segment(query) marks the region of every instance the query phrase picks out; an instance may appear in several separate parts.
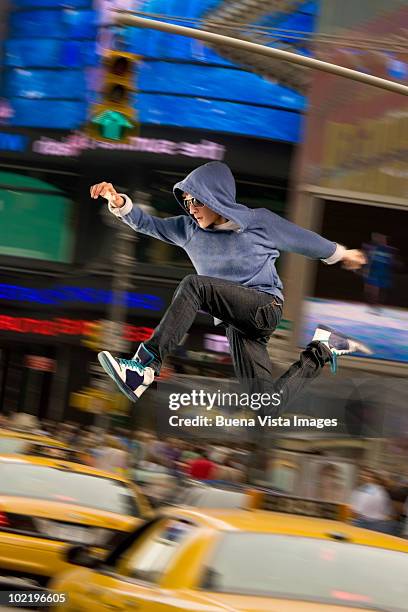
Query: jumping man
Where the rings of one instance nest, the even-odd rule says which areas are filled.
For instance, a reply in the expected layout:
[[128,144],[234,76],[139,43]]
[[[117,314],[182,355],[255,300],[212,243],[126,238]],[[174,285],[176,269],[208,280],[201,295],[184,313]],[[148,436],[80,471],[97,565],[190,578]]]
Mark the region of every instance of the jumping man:
[[186,276],[179,285],[168,309],[149,340],[140,344],[134,356],[129,359],[117,358],[107,351],[99,353],[98,358],[103,368],[129,400],[136,401],[159,373],[163,360],[180,343],[192,324],[199,310],[207,312],[225,325],[236,375],[239,381],[251,390],[277,392],[281,394],[280,412],[307,383],[318,375],[326,362],[335,362],[337,356],[357,352],[370,353],[369,347],[319,324],[311,342],[285,374],[277,380],[273,380],[272,367],[267,350],[267,342],[281,320],[283,301],[282,284],[274,265],[281,251],[293,252],[331,264],[341,263],[346,269],[356,270],[367,262],[361,251],[348,249],[300,227],[265,209],[251,209],[236,202],[235,180],[228,166],[220,162],[211,162],[197,168],[174,186],[173,192],[184,214],[164,219],[146,214],[125,195],[117,193],[111,183],[103,182],[90,187],[91,198],[107,198],[110,211],[135,230],[184,249],[198,273]]

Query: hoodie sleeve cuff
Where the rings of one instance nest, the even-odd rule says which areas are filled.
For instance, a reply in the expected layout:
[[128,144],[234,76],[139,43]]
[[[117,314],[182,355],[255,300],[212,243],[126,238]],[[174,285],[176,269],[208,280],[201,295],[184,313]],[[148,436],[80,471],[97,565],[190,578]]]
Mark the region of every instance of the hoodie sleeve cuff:
[[112,205],[109,199],[108,200],[108,208],[110,212],[114,215],[118,217],[122,217],[130,213],[133,208],[133,204],[131,199],[125,194],[117,194],[124,198],[125,202],[123,206],[119,207],[116,207]]
[[336,244],[336,248],[333,254],[330,257],[320,260],[324,263],[328,265],[332,265],[337,263],[342,260],[346,251],[346,247],[340,244]]

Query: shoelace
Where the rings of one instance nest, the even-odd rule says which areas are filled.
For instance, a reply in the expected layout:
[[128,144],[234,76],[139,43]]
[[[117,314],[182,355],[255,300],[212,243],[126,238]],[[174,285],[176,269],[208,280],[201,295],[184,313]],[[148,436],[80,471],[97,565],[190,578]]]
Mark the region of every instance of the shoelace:
[[330,360],[330,368],[332,373],[335,374],[336,374],[337,370],[337,355],[336,353],[332,353],[332,356]]
[[123,365],[127,368],[131,369],[135,369],[140,372],[143,372],[144,368],[144,366],[139,362],[135,360],[132,360],[123,358],[119,358],[118,361],[121,365]]

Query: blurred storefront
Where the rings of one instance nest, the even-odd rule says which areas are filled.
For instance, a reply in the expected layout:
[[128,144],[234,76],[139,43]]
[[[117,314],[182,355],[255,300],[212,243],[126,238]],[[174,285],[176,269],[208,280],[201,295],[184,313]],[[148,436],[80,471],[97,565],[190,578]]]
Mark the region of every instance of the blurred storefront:
[[[194,146],[200,147],[198,134],[176,132],[187,153],[133,152],[114,148],[108,151],[101,149],[80,150],[78,155],[44,155],[13,151],[6,154],[0,178],[0,193],[2,199],[0,241],[0,266],[2,270],[2,282],[0,286],[0,348],[2,352],[2,405],[6,411],[21,410],[50,418],[67,417],[70,394],[89,384],[95,353],[81,346],[85,322],[109,318],[109,309],[114,297],[112,290],[115,266],[113,262],[117,221],[107,212],[105,200],[93,201],[89,198],[89,185],[100,180],[108,180],[146,206],[151,213],[162,217],[182,213],[172,194],[172,186],[196,166],[207,161],[211,151],[226,154],[237,179],[238,199],[252,206],[266,207],[284,215],[291,146],[248,139],[246,143],[230,137],[228,147],[218,135],[197,156]],[[128,336],[132,346],[148,337],[166,308],[179,281],[194,270],[183,251],[143,236],[137,235],[131,248],[130,283],[126,308],[127,323],[145,333]],[[215,329],[211,317],[200,315],[173,365],[179,371],[230,376],[232,371],[222,329]],[[57,366],[51,371],[36,370],[25,365],[26,354],[55,360]],[[143,140],[164,148],[177,137],[175,131],[156,128],[154,138]],[[245,159],[263,161],[246,165]]]
[[[107,319],[110,307],[115,298],[111,288],[111,276],[105,275],[96,280],[92,276],[82,280],[50,278],[43,275],[41,271],[32,268],[24,273],[17,270],[4,273],[0,287],[0,394],[2,407],[5,412],[22,411],[46,418],[58,419],[70,416],[67,412],[71,394],[89,385],[95,368],[97,347],[103,348],[103,340],[93,335],[95,322]],[[137,281],[137,289],[126,292],[126,320],[123,330],[123,338],[131,348],[149,337],[170,300],[173,292],[171,281],[158,287],[151,275],[147,281]],[[211,353],[217,360],[220,349],[208,344],[208,337],[213,329],[212,319],[205,315],[199,315],[197,321],[175,361],[175,370],[186,368],[196,372],[213,367]],[[209,357],[202,359],[204,350]],[[231,369],[227,367],[223,371],[230,373]],[[33,271],[37,274],[33,280]]]
[[[359,275],[338,268],[325,267],[295,256],[288,258],[284,275],[287,289],[289,316],[296,323],[292,339],[292,350],[305,345],[317,322],[323,320],[329,325],[362,340],[372,348],[370,359],[359,355],[347,361],[350,372],[362,371],[406,377],[408,358],[408,253],[404,229],[407,223],[408,211],[407,203],[408,177],[406,170],[407,146],[407,117],[405,96],[315,70],[311,72],[309,96],[310,104],[306,124],[304,141],[298,148],[294,171],[297,190],[290,206],[290,218],[301,225],[315,229],[329,238],[350,248],[360,248],[365,252],[368,263]],[[387,3],[366,0],[356,3],[350,0],[340,4],[322,1],[318,31],[329,37],[337,37],[328,44],[316,45],[316,55],[321,59],[406,85],[408,77],[407,53],[400,44],[408,23],[408,9],[404,0],[393,0]]]

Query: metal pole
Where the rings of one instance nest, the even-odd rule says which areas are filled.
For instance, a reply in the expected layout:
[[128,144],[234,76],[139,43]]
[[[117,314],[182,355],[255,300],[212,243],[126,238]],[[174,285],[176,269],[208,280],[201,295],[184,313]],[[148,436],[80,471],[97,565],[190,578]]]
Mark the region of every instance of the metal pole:
[[212,44],[225,45],[262,55],[282,60],[354,80],[369,85],[404,95],[408,95],[408,86],[330,63],[282,50],[268,47],[267,46],[197,29],[139,17],[128,11],[115,10],[117,17],[115,22],[119,25],[126,25],[136,27],[149,28],[175,34],[186,36],[204,41]]
[[[115,234],[112,252],[113,275],[112,280],[112,290],[113,298],[107,314],[108,319],[103,321],[103,344],[115,354],[129,352],[129,342],[122,337],[127,316],[127,309],[126,292],[129,288],[131,280],[131,273],[134,267],[133,246],[136,237],[133,231],[125,225],[107,217],[109,221],[107,224],[115,228]],[[91,386],[104,391],[107,395],[111,395],[116,388],[99,364],[94,364],[92,369],[93,375]],[[111,421],[111,415],[105,411],[96,413],[95,424],[104,430],[108,431]]]

